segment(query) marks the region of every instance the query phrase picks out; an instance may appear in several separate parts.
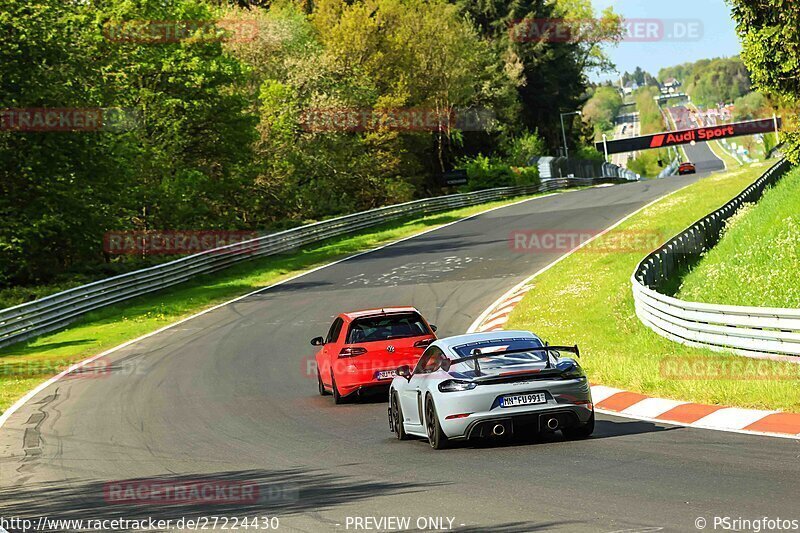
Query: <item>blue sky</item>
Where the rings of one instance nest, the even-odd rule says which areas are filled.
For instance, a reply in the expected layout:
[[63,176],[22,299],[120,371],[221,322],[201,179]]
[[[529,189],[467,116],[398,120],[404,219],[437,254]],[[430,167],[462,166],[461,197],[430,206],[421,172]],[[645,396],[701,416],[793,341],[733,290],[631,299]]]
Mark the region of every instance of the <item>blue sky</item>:
[[[731,17],[730,7],[722,0],[591,0],[597,12],[611,5],[615,11],[627,19],[660,19],[666,21],[665,28],[677,28],[676,24],[683,28],[698,28],[697,22],[702,23],[702,32],[697,38],[664,40],[653,42],[623,42],[615,47],[605,47],[608,53],[620,72],[633,71],[637,65],[657,76],[659,68],[699,59],[735,55],[740,53],[740,44],[735,32],[735,24]],[[691,24],[667,22],[678,19],[683,20],[691,19]],[[613,75],[595,76],[595,80],[613,78]]]

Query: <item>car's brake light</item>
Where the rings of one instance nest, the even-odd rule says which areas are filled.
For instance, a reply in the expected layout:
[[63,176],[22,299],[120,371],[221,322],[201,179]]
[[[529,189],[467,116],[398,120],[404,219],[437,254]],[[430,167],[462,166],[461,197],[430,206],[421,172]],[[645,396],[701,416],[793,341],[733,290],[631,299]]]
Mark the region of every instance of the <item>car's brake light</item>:
[[448,380],[441,382],[438,386],[439,391],[444,392],[460,392],[475,389],[477,385],[475,382],[462,381],[456,380]]
[[413,346],[419,348],[424,348],[428,346],[432,343],[434,339],[425,339],[417,341],[416,341]]
[[366,349],[362,347],[344,347],[340,352],[338,357],[341,358],[352,357],[368,353]]
[[590,401],[584,400],[580,400],[573,403],[576,405],[581,405],[585,406],[588,410],[593,410],[593,403]]

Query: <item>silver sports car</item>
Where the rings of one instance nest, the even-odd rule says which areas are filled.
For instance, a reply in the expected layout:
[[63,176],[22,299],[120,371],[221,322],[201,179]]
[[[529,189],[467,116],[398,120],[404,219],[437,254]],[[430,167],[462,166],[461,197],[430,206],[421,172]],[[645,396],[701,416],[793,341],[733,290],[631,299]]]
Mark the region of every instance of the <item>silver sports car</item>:
[[412,435],[427,438],[434,449],[442,448],[452,441],[484,437],[501,437],[524,431],[546,432],[559,430],[569,439],[587,438],[594,430],[594,412],[590,388],[587,377],[575,358],[562,356],[563,351],[579,356],[578,346],[548,346],[532,333],[525,331],[502,331],[498,332],[468,334],[437,340],[427,348],[413,369],[408,366],[399,367],[390,387],[389,425],[399,440]]

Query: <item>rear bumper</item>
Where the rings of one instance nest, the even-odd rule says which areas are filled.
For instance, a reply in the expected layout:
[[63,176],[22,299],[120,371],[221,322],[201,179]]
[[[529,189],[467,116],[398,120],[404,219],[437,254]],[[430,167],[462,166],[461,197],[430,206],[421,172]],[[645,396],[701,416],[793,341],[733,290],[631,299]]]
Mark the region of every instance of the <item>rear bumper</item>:
[[496,435],[495,426],[502,426],[502,435],[507,436],[519,431],[532,432],[545,432],[579,427],[589,421],[592,411],[585,408],[575,407],[573,408],[559,408],[542,410],[525,414],[492,418],[487,418],[475,420],[468,425],[462,438],[466,439],[485,438]]
[[[524,427],[528,430],[543,431],[552,430],[541,423],[555,417],[558,421],[557,429],[569,428],[589,422],[593,411],[591,392],[587,379],[583,378],[574,380],[537,382],[514,385],[503,384],[497,385],[485,385],[473,390],[461,392],[444,393],[436,397],[436,407],[441,427],[449,439],[467,439],[486,435],[486,426],[492,426],[499,423],[504,425],[507,435]],[[547,403],[518,406],[509,408],[500,406],[499,399],[502,395],[545,392]]]
[[416,364],[416,360],[409,362],[401,360],[396,366],[394,364],[389,367],[376,365],[375,368],[364,369],[351,365],[334,373],[338,390],[341,396],[348,396],[363,390],[383,389],[387,392],[394,378],[382,379],[377,379],[378,372],[382,372],[395,370],[402,365]]
[[341,396],[344,397],[359,393],[363,391],[376,392],[383,390],[388,394],[389,388],[393,380],[389,379],[388,380],[372,381],[352,385],[344,386],[337,383],[337,387]]

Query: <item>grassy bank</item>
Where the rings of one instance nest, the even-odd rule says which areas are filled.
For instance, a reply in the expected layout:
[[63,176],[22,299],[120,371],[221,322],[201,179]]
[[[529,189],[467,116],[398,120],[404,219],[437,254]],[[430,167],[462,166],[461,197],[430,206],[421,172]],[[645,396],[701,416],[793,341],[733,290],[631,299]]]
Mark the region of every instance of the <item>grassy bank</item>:
[[43,336],[28,343],[21,343],[0,350],[0,413],[35,386],[77,362],[127,341],[158,329],[202,310],[340,258],[415,234],[496,207],[524,199],[517,199],[494,202],[450,211],[422,218],[396,221],[383,226],[309,247],[294,253],[255,260],[164,290],[90,313],[65,330]]
[[[534,280],[534,287],[512,313],[507,328],[530,329],[555,344],[579,344],[582,349],[582,361],[592,382],[656,396],[706,403],[756,408],[769,408],[800,412],[800,389],[796,386],[800,371],[800,365],[746,360],[746,368],[740,367],[744,358],[680,345],[657,335],[643,325],[636,317],[629,279],[636,265],[649,250],[633,250],[634,246],[618,246],[614,243],[638,242],[641,235],[652,235],[663,241],[687,227],[693,222],[727,202],[765,171],[771,163],[761,163],[713,175],[679,191],[637,214],[587,248],[572,255]],[[725,374],[727,368],[736,368],[729,374]]]
[[748,204],[730,219],[723,237],[718,245],[709,251],[696,267],[684,278],[678,296],[686,300],[725,304],[770,307],[800,307],[800,213],[797,208],[797,199],[800,195],[800,169],[795,169],[784,177],[776,186],[768,189],[758,204]]
[[734,157],[717,141],[709,141],[707,144],[709,148],[717,157],[723,161],[727,169],[734,169],[743,165],[742,163]]

